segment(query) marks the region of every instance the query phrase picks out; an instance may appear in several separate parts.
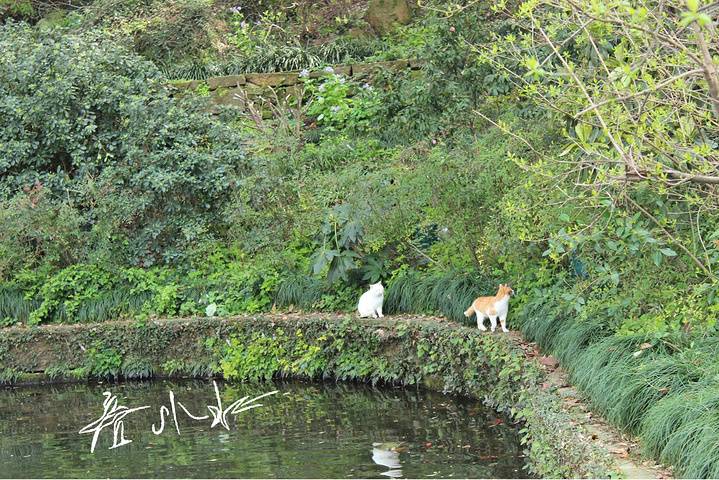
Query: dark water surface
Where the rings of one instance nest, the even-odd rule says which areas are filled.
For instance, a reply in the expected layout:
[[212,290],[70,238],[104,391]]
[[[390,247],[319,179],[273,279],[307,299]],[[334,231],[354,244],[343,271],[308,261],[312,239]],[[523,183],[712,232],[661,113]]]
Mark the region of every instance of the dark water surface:
[[526,478],[525,462],[517,431],[519,427],[477,402],[422,390],[329,383],[278,382],[233,385],[211,380],[156,380],[115,384],[78,384],[0,389],[0,478],[378,478],[397,477],[420,478]]

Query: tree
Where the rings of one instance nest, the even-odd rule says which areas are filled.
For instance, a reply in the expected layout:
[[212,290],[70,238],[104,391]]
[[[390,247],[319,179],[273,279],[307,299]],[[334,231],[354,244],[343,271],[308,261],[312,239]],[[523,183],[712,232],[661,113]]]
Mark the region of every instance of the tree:
[[[574,208],[579,230],[565,237],[576,243],[583,236],[602,230],[601,220],[610,218],[617,207],[639,214],[653,225],[652,234],[681,249],[693,262],[703,278],[712,278],[719,259],[717,217],[719,210],[717,187],[719,183],[719,84],[716,67],[718,60],[711,52],[718,36],[711,17],[717,9],[717,3],[702,6],[699,0],[681,2],[674,0],[529,0],[516,8],[514,18],[519,32],[496,37],[494,42],[474,46],[484,61],[503,71],[524,95],[546,111],[548,125],[561,126],[568,143],[562,155],[548,161],[563,168],[562,180],[571,179],[575,189],[567,194],[567,200]],[[658,251],[671,256],[674,252],[658,243]],[[544,166],[524,164],[525,168],[540,169]]]

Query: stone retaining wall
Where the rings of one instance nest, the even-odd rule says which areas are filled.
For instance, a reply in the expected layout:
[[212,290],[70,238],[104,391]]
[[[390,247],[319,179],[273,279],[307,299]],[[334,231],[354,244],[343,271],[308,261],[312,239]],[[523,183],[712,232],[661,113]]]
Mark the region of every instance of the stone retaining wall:
[[[249,99],[255,99],[262,96],[273,95],[272,90],[277,94],[278,98],[284,98],[288,95],[294,96],[302,94],[302,83],[299,78],[300,71],[295,71],[268,73],[253,73],[209,78],[205,80],[179,81],[172,81],[170,85],[174,95],[181,95],[188,91],[201,91],[208,92],[214,104],[219,105],[243,106],[242,95],[237,95],[244,92]],[[355,79],[369,81],[372,74],[378,70],[383,69],[394,72],[399,72],[409,69],[413,71],[420,71],[422,62],[419,60],[397,60],[384,62],[366,63],[359,63],[343,66],[332,66],[334,72]],[[325,74],[325,70],[321,69],[309,73],[309,78],[318,78]]]

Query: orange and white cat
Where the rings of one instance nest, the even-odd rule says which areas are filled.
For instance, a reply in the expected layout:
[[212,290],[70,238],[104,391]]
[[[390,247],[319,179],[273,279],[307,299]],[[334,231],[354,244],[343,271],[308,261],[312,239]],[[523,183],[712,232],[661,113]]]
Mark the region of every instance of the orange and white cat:
[[503,332],[508,332],[506,325],[506,319],[508,311],[508,305],[509,299],[514,293],[512,289],[507,285],[500,285],[497,295],[493,297],[480,297],[476,299],[465,313],[465,316],[469,317],[475,312],[477,316],[477,325],[480,330],[487,331],[483,323],[485,318],[489,318],[491,322],[491,331],[494,332],[496,328],[496,321],[499,317]]

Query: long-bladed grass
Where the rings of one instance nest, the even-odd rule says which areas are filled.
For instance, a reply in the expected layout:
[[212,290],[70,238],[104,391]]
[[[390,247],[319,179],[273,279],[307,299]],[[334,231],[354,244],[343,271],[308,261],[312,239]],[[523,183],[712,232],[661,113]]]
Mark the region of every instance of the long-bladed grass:
[[385,292],[383,310],[390,314],[398,314],[402,312],[409,313],[430,313],[435,310],[431,296],[433,277],[427,278],[423,278],[416,274],[404,274],[392,280]]
[[118,319],[123,315],[132,316],[140,313],[146,301],[150,301],[152,297],[151,292],[146,292],[138,294],[133,292],[128,288],[119,288],[82,303],[78,309],[75,321],[79,323],[88,323],[109,321]]
[[18,289],[5,285],[0,285],[0,326],[6,325],[11,325],[17,322],[27,323],[31,313],[39,307],[41,303],[39,300],[27,298],[24,292]]
[[670,464],[685,466],[683,474],[688,478],[719,478],[719,385],[715,378],[710,385],[700,383],[678,390],[655,404],[646,414],[642,423],[641,432],[645,447],[645,454],[657,457]]
[[645,412],[668,393],[670,389],[678,388],[691,379],[691,371],[685,363],[675,361],[661,346],[642,350],[643,336],[617,336],[609,337],[590,346],[577,356],[572,366],[572,381],[588,394],[597,408],[612,422],[621,426],[627,433],[636,433]]
[[558,354],[554,350],[555,343],[563,334],[562,330],[566,328],[571,322],[569,318],[565,316],[556,314],[552,308],[549,302],[534,301],[530,303],[525,304],[521,311],[521,328],[526,340],[537,343],[547,352]]
[[467,318],[464,314],[476,297],[496,295],[500,283],[493,279],[474,274],[456,273],[450,272],[432,275],[423,275],[416,272],[408,272],[392,280],[385,292],[385,309],[389,314],[410,313],[418,314],[427,313],[439,313],[454,321],[471,325],[477,320],[473,317]]
[[[560,318],[555,322],[562,331],[556,330],[555,335],[551,343],[553,347],[553,351],[563,364],[571,364],[588,348],[596,342],[608,335],[606,325],[597,322],[589,321],[570,321],[565,318]],[[545,339],[544,342],[549,342],[549,339]]]
[[666,386],[666,396],[651,407],[646,413],[641,424],[641,436],[644,440],[646,453],[657,457],[665,462],[679,466],[684,476],[690,478],[719,478],[719,354],[719,340],[715,337],[705,337],[693,342],[687,339],[683,342],[677,341],[678,346],[672,343],[671,357],[662,362],[666,368],[673,370],[672,375],[679,378],[672,384]]
[[291,272],[284,276],[277,290],[275,297],[275,302],[278,306],[285,307],[293,306],[304,309],[309,308],[316,304],[321,300],[325,287],[324,282],[318,278],[295,272]]
[[499,282],[495,282],[494,280],[473,275],[462,275],[445,275],[440,277],[432,290],[432,299],[437,309],[450,319],[459,322],[471,324],[477,320],[474,316],[469,318],[465,317],[464,313],[477,297],[490,296],[495,296],[499,288]]
[[613,334],[607,324],[597,320],[578,320],[553,313],[550,306],[537,302],[523,307],[523,333],[528,340],[535,341],[546,351],[556,355],[570,371],[572,382],[584,392],[598,412],[624,432],[639,436],[643,441],[645,454],[675,467],[678,474],[690,478],[719,478],[719,339],[711,335],[697,336],[678,334],[661,338],[649,338],[645,334],[627,335]]
[[338,41],[329,44],[313,47],[307,47],[298,45],[276,44],[268,44],[258,45],[244,55],[236,56],[232,61],[216,62],[205,61],[201,62],[185,62],[159,66],[163,73],[170,79],[204,80],[215,76],[296,71],[303,69],[315,69],[328,64],[336,65],[352,62],[360,62],[386,49],[386,45],[378,42]]

